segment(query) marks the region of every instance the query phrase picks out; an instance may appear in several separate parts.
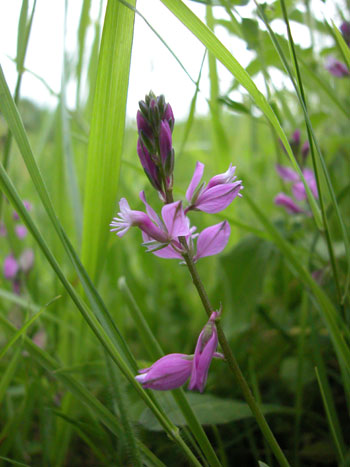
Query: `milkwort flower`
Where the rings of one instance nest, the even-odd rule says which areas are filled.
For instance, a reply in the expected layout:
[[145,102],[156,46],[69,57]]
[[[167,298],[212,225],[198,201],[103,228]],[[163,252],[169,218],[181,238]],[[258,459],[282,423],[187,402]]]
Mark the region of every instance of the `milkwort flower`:
[[243,187],[241,181],[234,181],[237,177],[234,175],[236,167],[232,167],[232,163],[225,173],[219,174],[210,179],[210,180],[207,186],[204,182],[200,184],[203,174],[204,166],[201,162],[197,162],[192,179],[186,193],[186,200],[190,203],[186,211],[193,210],[198,210],[210,213],[218,213],[227,207],[234,199],[237,196],[241,197],[240,191]]
[[[147,202],[143,190],[140,194],[140,198],[145,205],[147,214],[141,211],[137,211],[131,210],[125,198],[121,199],[119,204],[120,208],[119,217],[114,218],[111,224],[111,231],[115,231],[120,238],[133,226],[139,227],[142,232],[143,244],[147,249],[158,257],[172,259],[183,259],[184,248],[178,237],[184,237],[186,240],[192,255],[194,263],[203,257],[214,255],[220,253],[225,247],[228,241],[230,233],[230,227],[227,221],[211,226],[205,229],[199,234],[195,233],[197,227],[190,227],[190,221],[185,215],[181,202],[179,201],[163,206],[162,211],[162,218],[160,218],[151,206]],[[193,246],[196,239],[196,248]]]
[[210,365],[213,358],[223,358],[222,354],[216,352],[218,341],[217,332],[215,322],[219,315],[219,312],[213,312],[208,322],[199,335],[194,355],[189,355],[177,353],[169,354],[156,361],[151,367],[139,370],[139,374],[134,378],[145,388],[164,391],[174,389],[183,385],[191,377],[188,389],[203,392],[206,383]]
[[221,355],[216,353],[218,342],[218,336],[215,321],[218,317],[219,313],[215,311],[211,315],[209,320],[201,332],[197,341],[194,357],[190,382],[188,388],[190,390],[196,390],[203,392],[207,380],[209,368],[213,357]]
[[156,361],[151,367],[139,370],[140,374],[135,377],[136,380],[141,383],[144,388],[148,388],[156,390],[169,390],[177,388],[183,385],[187,380],[191,374],[193,356],[179,353],[173,353],[165,356]]
[[[305,187],[297,172],[290,168],[276,164],[276,170],[282,179],[288,182],[292,182],[292,192],[295,200],[299,202],[307,199]],[[284,206],[289,213],[301,213],[306,211],[301,207],[289,196],[282,192],[275,197],[275,204]],[[303,171],[304,178],[315,198],[318,198],[318,194],[316,180],[313,171],[306,167]]]
[[146,203],[144,192],[140,192],[140,197],[146,206],[147,214],[141,211],[131,210],[126,199],[122,198],[119,204],[120,208],[119,217],[114,218],[111,224],[111,232],[115,231],[119,237],[123,236],[132,226],[136,226],[140,228],[143,233],[149,238],[148,246],[150,251],[156,248],[165,246],[171,242],[176,241],[179,236],[185,236],[190,235],[189,222],[184,213],[181,200],[163,206],[162,211],[162,220],[156,213],[151,206]]
[[328,56],[325,65],[326,70],[327,70],[334,76],[338,78],[348,77],[350,74],[346,64],[338,60],[334,57],[332,56]]

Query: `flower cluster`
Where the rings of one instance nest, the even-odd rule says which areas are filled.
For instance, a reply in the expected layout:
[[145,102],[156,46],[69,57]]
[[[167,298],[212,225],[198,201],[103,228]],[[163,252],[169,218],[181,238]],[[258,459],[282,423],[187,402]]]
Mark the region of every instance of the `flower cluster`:
[[[287,182],[292,182],[292,192],[294,199],[282,192],[275,197],[275,204],[284,206],[287,211],[292,214],[301,213],[306,213],[305,209],[298,203],[305,201],[307,196],[304,185],[297,172],[290,168],[277,164],[276,169],[280,177]],[[308,140],[303,144],[300,151],[300,130],[295,130],[290,141],[291,147],[296,158],[302,167],[304,166],[309,150],[309,145]],[[315,198],[318,198],[317,186],[314,174],[312,170],[307,167],[302,170],[304,178]]]
[[241,181],[236,181],[235,168],[231,165],[225,173],[219,174],[210,179],[207,185],[201,181],[204,170],[204,164],[197,162],[192,179],[186,192],[186,198],[188,205],[184,207],[182,201],[173,201],[172,194],[174,159],[174,150],[172,146],[172,133],[174,126],[174,117],[170,104],[166,103],[163,96],[156,97],[152,92],[144,100],[139,103],[140,109],[137,114],[138,137],[137,150],[142,165],[152,185],[158,192],[164,204],[160,217],[147,202],[144,192],[140,192],[140,198],[144,205],[146,212],[131,209],[126,199],[122,198],[119,203],[120,211],[110,224],[111,230],[121,237],[134,225],[142,231],[143,244],[148,251],[159,257],[183,259],[183,254],[189,252],[194,262],[203,257],[214,255],[221,252],[227,244],[230,233],[230,226],[226,220],[205,229],[200,233],[196,233],[196,227],[191,227],[187,214],[194,210],[210,213],[218,213],[227,207],[237,196],[241,196],[240,191],[243,187]]
[[[3,265],[3,272],[5,279],[11,281],[14,292],[19,294],[21,289],[21,276],[29,273],[33,266],[34,260],[34,253],[32,249],[26,247],[17,258],[12,252],[5,257]],[[15,221],[14,230],[17,237],[22,241],[27,235],[27,230],[25,226],[19,223],[19,217],[16,211],[13,214],[13,220]],[[0,236],[6,237],[8,233],[5,225],[1,223],[0,226]],[[31,204],[27,201],[22,202],[28,211],[32,209]]]
[[[111,230],[119,237],[123,237],[131,227],[138,227],[141,231],[144,245],[148,251],[161,258],[186,260],[195,263],[201,258],[219,253],[226,247],[230,234],[230,226],[226,220],[211,226],[198,233],[196,227],[191,225],[188,214],[193,211],[201,211],[207,213],[217,213],[225,209],[237,197],[241,197],[242,183],[235,175],[235,168],[230,164],[228,170],[211,178],[207,184],[203,182],[204,164],[197,162],[192,178],[187,189],[185,201],[173,199],[174,150],[172,146],[172,134],[174,127],[174,116],[170,104],[165,102],[164,96],[156,96],[151,92],[144,101],[140,101],[137,116],[138,137],[137,152],[142,166],[151,184],[157,191],[160,198],[164,204],[159,215],[147,201],[144,191],[140,191],[140,198],[144,206],[144,211],[132,210],[124,197],[119,201],[119,211],[110,224]],[[209,367],[213,357],[223,357],[216,350],[218,339],[215,321],[219,314],[213,311],[207,324],[200,334],[194,355],[187,355],[176,353],[164,356],[148,368],[141,370],[136,378],[144,387],[159,390],[167,390],[179,387],[190,377],[189,389],[203,391],[207,378]]]
[[148,388],[156,390],[169,390],[177,388],[183,385],[190,378],[188,389],[203,392],[206,383],[210,365],[213,358],[223,358],[222,354],[215,352],[218,344],[218,339],[215,321],[219,317],[219,312],[213,312],[209,320],[199,335],[194,355],[178,354],[180,353],[169,354],[156,361],[151,367],[139,370],[139,374],[134,378],[141,383],[144,388]]

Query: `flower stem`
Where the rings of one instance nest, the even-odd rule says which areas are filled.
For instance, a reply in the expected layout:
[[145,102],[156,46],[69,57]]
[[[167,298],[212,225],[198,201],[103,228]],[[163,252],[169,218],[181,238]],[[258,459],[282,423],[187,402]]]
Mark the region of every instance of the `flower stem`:
[[[250,389],[246,380],[232,352],[222,328],[220,322],[216,320],[216,325],[218,334],[218,338],[224,355],[230,369],[234,375],[247,403],[251,410],[265,438],[279,463],[283,467],[288,467],[289,463],[281,449],[264,416]],[[194,263],[185,238],[180,236],[180,240],[186,251],[183,256],[201,300],[204,308],[209,318],[213,310],[207,294]]]

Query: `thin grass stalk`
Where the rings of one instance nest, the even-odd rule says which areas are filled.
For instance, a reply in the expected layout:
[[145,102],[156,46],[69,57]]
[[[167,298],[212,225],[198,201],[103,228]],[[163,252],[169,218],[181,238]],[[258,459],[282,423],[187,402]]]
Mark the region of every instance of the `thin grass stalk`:
[[[120,437],[123,433],[121,424],[117,417],[113,414],[92,394],[76,379],[66,372],[61,370],[55,359],[50,356],[47,352],[40,348],[29,338],[25,336],[23,342],[26,349],[36,362],[47,371],[50,376],[54,376],[59,381],[81,402],[86,405],[89,410],[100,420],[103,425],[107,428],[115,435]],[[138,445],[140,449],[148,458],[152,460],[155,466],[160,467],[164,467],[164,465],[142,442],[138,441]],[[13,334],[16,333],[17,330],[13,324],[0,314],[0,322],[5,329]]]
[[308,297],[306,291],[303,291],[302,299],[300,307],[299,318],[299,326],[300,334],[299,334],[297,351],[298,361],[296,385],[295,410],[294,439],[294,463],[295,467],[300,466],[300,432],[303,408],[303,374],[304,364],[305,342],[305,335],[308,313]]
[[[24,1],[23,0],[20,14],[18,31],[17,46],[16,66],[18,74],[14,94],[14,100],[17,106],[18,104],[23,74],[25,70],[24,65],[32,25],[36,4],[36,0],[34,0],[31,15],[27,25],[28,6],[28,2]],[[12,144],[12,134],[9,128],[6,136],[4,148],[3,163],[6,171],[9,165],[10,155]],[[2,217],[3,196],[0,196],[0,221]]]
[[[216,322],[219,342],[224,355],[230,370],[233,373],[246,401],[250,408],[264,436],[281,467],[287,467],[290,465],[271,430],[252,393],[234,356],[228,343],[222,328],[220,322]],[[186,263],[193,281],[208,317],[212,314],[213,308],[210,303],[209,299],[189,252],[186,243],[187,252],[182,254]]]
[[137,467],[142,467],[142,463],[139,451],[137,445],[137,439],[129,417],[127,405],[127,399],[121,384],[120,377],[120,373],[113,363],[109,356],[105,351],[105,360],[108,377],[114,392],[114,400],[118,407],[121,421],[125,434],[124,438],[127,448],[127,464]]
[[200,466],[198,461],[181,437],[178,429],[169,419],[165,413],[156,406],[148,394],[135,379],[133,373],[121,354],[96,317],[81,299],[63,273],[57,262],[30,216],[1,163],[0,164],[0,185],[9,200],[30,232],[31,232],[52,268],[57,275],[78,309],[81,313],[102,345],[140,396],[150,408],[162,426],[169,436],[183,451],[192,465]]
[[293,248],[290,244],[281,234],[271,221],[267,218],[263,212],[255,203],[248,193],[245,193],[244,199],[248,204],[266,230],[271,236],[275,244],[283,253],[286,257],[301,281],[310,289],[319,305],[318,309],[329,330],[337,356],[341,359],[348,371],[350,371],[350,349],[341,329],[342,323],[339,322],[341,318],[327,295],[323,290],[315,281],[307,270],[299,260]]
[[[302,108],[307,127],[310,132],[313,140],[309,141],[312,149],[312,141],[316,149],[329,192],[331,196],[332,202],[335,208],[337,219],[341,228],[347,257],[348,267],[347,277],[344,288],[344,293],[341,302],[345,301],[345,296],[347,291],[350,279],[350,245],[345,225],[342,218],[331,181],[329,175],[322,153],[317,140],[307,111],[292,72],[275,35],[270,26],[263,10],[257,1],[254,0],[259,12],[260,16],[268,30],[272,41],[290,78]],[[316,176],[317,168],[317,164],[314,165],[315,174]],[[317,224],[319,228],[321,224]]]
[[322,398],[326,414],[330,429],[331,433],[336,449],[339,460],[342,463],[344,460],[344,455],[342,446],[341,441],[338,436],[334,423],[332,410],[327,397],[327,393],[323,385],[317,366],[316,365],[315,371],[318,383]]
[[[328,251],[337,291],[338,301],[341,305],[342,299],[341,288],[340,286],[338,270],[335,259],[334,251],[328,223],[323,195],[320,182],[320,176],[318,170],[317,163],[315,155],[312,135],[309,126],[308,121],[306,121],[306,126],[308,138],[310,145],[310,151],[312,159],[316,182],[319,195],[319,200],[324,229]],[[299,92],[305,115],[308,115],[307,105],[301,76],[295,49],[294,42],[291,32],[285,2],[284,0],[280,0],[283,16],[285,22],[294,66],[296,73]]]

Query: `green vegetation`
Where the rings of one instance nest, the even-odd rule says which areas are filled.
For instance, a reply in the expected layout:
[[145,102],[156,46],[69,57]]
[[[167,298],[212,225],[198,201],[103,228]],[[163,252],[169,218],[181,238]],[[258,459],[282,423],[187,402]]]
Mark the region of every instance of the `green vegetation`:
[[[163,259],[146,252],[138,229],[132,229],[121,239],[109,232],[109,223],[117,211],[119,198],[125,197],[133,209],[144,210],[138,194],[144,189],[148,200],[159,213],[162,204],[144,174],[136,152],[137,132],[135,124],[125,125],[126,103],[136,1],[109,0],[96,25],[90,22],[91,0],[83,0],[75,61],[66,60],[56,109],[41,109],[31,100],[21,99],[21,81],[26,72],[26,53],[37,2],[24,1],[18,14],[17,83],[12,97],[6,77],[0,69],[0,260],[4,266],[0,276],[0,465],[53,466],[212,466],[287,465],[247,403],[246,396],[225,362],[213,359],[204,394],[189,392],[185,387],[164,393],[145,389],[134,379],[138,368],[145,368],[166,353],[192,353],[207,317],[187,269],[176,260]],[[197,117],[195,110],[204,70],[199,70],[186,121],[175,120],[173,143],[175,150],[174,197],[183,199],[197,160],[205,164],[205,179],[226,171],[231,161],[244,185],[243,195],[221,214],[191,213],[198,231],[227,218],[232,230],[229,242],[222,254],[201,259],[196,266],[211,303],[218,310],[222,304],[221,325],[230,347],[284,455],[291,466],[347,466],[350,462],[350,447],[348,443],[350,400],[350,259],[349,236],[350,203],[349,120],[350,87],[348,39],[339,26],[350,17],[350,5],[335,5],[338,12],[332,25],[314,15],[309,2],[277,0],[269,4],[227,0],[198,1],[206,12],[206,24],[189,9],[195,2],[161,1],[205,46],[209,68],[210,90],[208,116]],[[294,200],[301,211],[292,215],[273,201],[280,191],[291,197],[292,184],[278,176],[276,164],[294,169],[307,200]],[[222,29],[245,42],[253,57],[245,70],[214,33]],[[232,74],[232,86],[226,94],[221,88],[219,61]],[[311,45],[304,48],[293,34],[295,24],[303,27]],[[67,82],[78,88],[75,108],[67,108]],[[314,171],[317,188],[313,190],[302,165]],[[82,95],[82,80],[87,80],[89,91],[86,101]],[[27,248],[34,251],[34,263],[22,256]],[[337,71],[326,62],[332,56],[339,60]],[[25,225],[29,235],[19,238],[18,225]],[[310,149],[303,159],[301,145],[308,140]],[[9,273],[15,263],[5,264],[10,254],[19,268]],[[94,34],[93,47],[87,48],[87,34]],[[284,33],[274,33],[277,24],[284,26]],[[300,130],[299,148],[293,132]],[[30,201],[31,209],[23,205],[23,200]],[[152,24],[152,11],[146,19]]]

